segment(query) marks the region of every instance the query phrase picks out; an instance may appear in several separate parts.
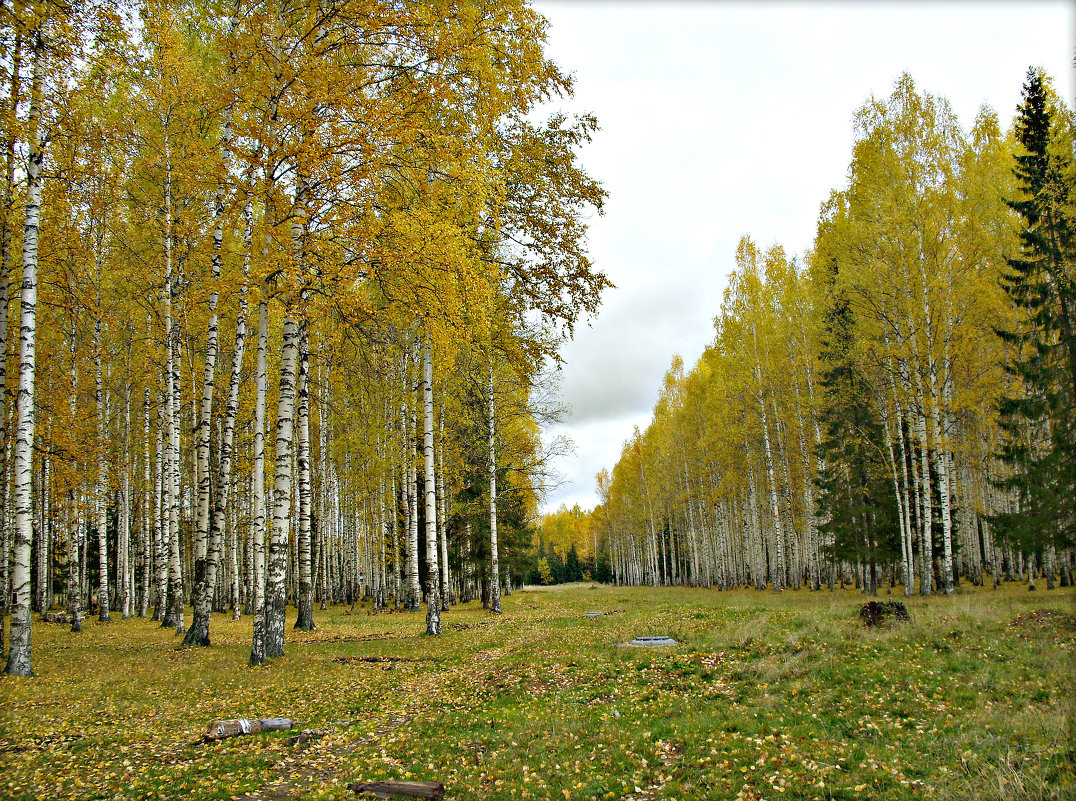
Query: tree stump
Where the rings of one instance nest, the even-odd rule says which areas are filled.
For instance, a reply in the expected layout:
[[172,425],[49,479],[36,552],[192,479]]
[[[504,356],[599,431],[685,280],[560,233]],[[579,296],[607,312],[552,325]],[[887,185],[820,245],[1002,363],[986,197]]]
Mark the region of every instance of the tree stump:
[[879,602],[871,601],[861,607],[859,615],[867,627],[873,627],[890,618],[900,621],[909,622],[910,618],[906,608],[903,603],[895,601]]

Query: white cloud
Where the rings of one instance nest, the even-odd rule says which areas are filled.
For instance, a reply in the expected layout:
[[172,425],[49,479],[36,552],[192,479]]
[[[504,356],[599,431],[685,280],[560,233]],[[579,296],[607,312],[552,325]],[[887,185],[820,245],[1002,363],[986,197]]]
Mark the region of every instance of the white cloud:
[[1069,2],[849,3],[734,3],[548,0],[535,5],[550,20],[549,55],[576,78],[576,98],[562,108],[595,112],[602,127],[581,157],[587,170],[604,183],[610,194],[605,216],[593,220],[589,245],[595,262],[619,288],[609,291],[601,311],[564,351],[563,396],[574,410],[563,429],[577,444],[577,455],[556,465],[568,482],[545,500],[550,507],[566,501],[594,505],[593,474],[603,466],[611,469],[634,425],[645,426],[671,356],[678,351],[690,367],[713,336],[712,326],[740,235],[749,234],[764,247],[779,242],[790,253],[802,253],[811,246],[820,204],[844,182],[852,144],[854,114],[871,96],[886,97],[901,71],[910,71],[919,88],[948,98],[966,128],[984,101],[993,104],[1005,124],[1012,118],[1028,65],[1044,65],[1070,103],[1075,95],[1071,37],[1076,13]]

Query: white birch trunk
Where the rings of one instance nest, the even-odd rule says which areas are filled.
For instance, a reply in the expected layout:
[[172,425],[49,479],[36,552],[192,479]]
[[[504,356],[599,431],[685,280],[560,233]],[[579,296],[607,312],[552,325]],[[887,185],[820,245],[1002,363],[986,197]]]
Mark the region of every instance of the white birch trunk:
[[[48,609],[51,602],[47,599],[48,591],[49,551],[50,547],[50,528],[48,482],[49,458],[40,435],[37,439],[37,448],[41,456],[35,492],[38,507],[37,518],[39,525],[36,531],[37,539],[35,543],[37,570],[34,606],[40,614],[44,614]],[[46,386],[46,397],[52,397],[51,386]]]
[[296,457],[299,509],[299,522],[297,542],[298,569],[297,618],[294,628],[308,632],[315,628],[313,617],[313,583],[311,505],[311,480],[309,434],[309,352],[307,327],[304,323],[300,332],[299,343],[298,422]]
[[375,595],[374,609],[382,609],[387,607],[387,596],[389,592],[388,554],[387,543],[389,537],[390,525],[388,518],[388,505],[386,501],[386,485],[384,471],[384,454],[382,446],[379,442],[378,450],[382,465],[379,469],[379,501],[380,521],[379,532],[380,550],[378,591]]
[[119,512],[117,524],[117,587],[118,593],[117,604],[124,619],[131,617],[132,607],[130,554],[131,506],[130,452],[131,437],[130,414],[130,396],[131,388],[129,384],[124,385],[124,426],[123,447],[124,451],[121,461]]
[[[810,409],[814,436],[813,444],[815,455],[816,476],[822,475],[824,468],[824,463],[820,453],[821,433],[816,410],[814,387],[809,345],[806,328],[801,316],[800,321],[800,335],[801,345],[804,356],[807,395]],[[821,540],[817,510],[812,501],[810,526],[813,533],[810,558],[812,567],[812,589],[819,590],[821,586]]]
[[[245,281],[241,289],[229,386],[220,438],[220,456],[219,473],[208,554],[206,582],[210,593],[215,585],[225,527],[231,507],[232,474],[234,457],[234,431],[239,408],[239,396],[246,340],[247,288]],[[236,620],[239,612],[238,587],[238,562],[235,541],[235,526],[231,532],[232,542],[230,550],[231,587],[230,598]]]
[[14,482],[13,505],[15,511],[12,586],[14,599],[9,652],[5,670],[8,675],[28,677],[33,675],[31,660],[30,564],[33,530],[33,501],[32,497],[36,352],[36,316],[38,273],[38,250],[41,211],[43,143],[40,137],[40,107],[45,65],[45,50],[42,32],[38,30],[33,33],[33,69],[29,125],[31,146],[27,167],[26,207],[23,241],[20,329],[20,354],[14,456]]
[[752,576],[756,589],[764,589],[766,584],[764,550],[761,526],[761,517],[753,465],[750,449],[745,447],[745,456],[748,467],[748,506],[749,516],[744,519],[744,523],[750,523],[750,530],[749,534],[752,572]]
[[162,627],[174,626],[177,634],[183,634],[183,586],[181,568],[179,533],[179,402],[178,328],[173,317],[173,300],[175,292],[173,273],[172,244],[172,170],[168,121],[163,115],[161,121],[164,134],[165,181],[165,222],[163,235],[165,258],[165,277],[164,296],[166,351],[166,393],[165,404],[166,444],[164,456],[164,506],[167,511],[168,575],[168,599],[163,605]]
[[407,457],[407,493],[408,513],[407,542],[408,556],[407,560],[409,611],[420,611],[422,597],[419,563],[419,527],[418,512],[419,502],[417,458],[419,446],[417,438],[417,410],[414,397],[411,397],[410,420]]
[[942,572],[943,590],[948,596],[953,593],[952,531],[951,520],[951,489],[948,453],[944,428],[942,424],[940,404],[938,399],[936,367],[932,357],[929,366],[931,382],[930,403],[935,469],[938,476],[940,511],[942,519],[943,561]]
[[[954,591],[953,554],[952,541],[953,537],[952,524],[952,482],[950,466],[951,455],[948,446],[948,433],[943,422],[944,415],[941,409],[936,386],[932,391],[932,414],[936,444],[935,459],[939,480],[940,503],[943,529],[943,569],[942,574],[945,595],[951,595]],[[932,372],[932,381],[936,381],[936,377]]]
[[[79,512],[75,487],[72,485],[68,491],[66,515],[66,550],[65,603],[71,618],[71,631],[76,633],[81,631],[80,543]],[[73,317],[69,324],[68,338],[70,355],[69,386],[70,393],[68,402],[71,419],[75,419],[77,404],[77,385],[78,381],[75,327]]]
[[802,570],[800,559],[802,548],[795,527],[795,521],[793,515],[791,495],[792,484],[790,466],[784,443],[783,425],[780,419],[775,395],[771,395],[771,406],[774,417],[776,463],[780,465],[783,482],[781,494],[784,498],[785,516],[787,523],[785,530],[785,550],[787,570],[782,569],[782,583],[787,579],[787,574],[791,574],[791,582],[793,589],[800,589]]
[[[900,442],[901,469],[906,471],[902,426],[903,422],[901,408],[897,392],[892,357],[887,354],[886,361],[886,385],[889,395],[888,403],[883,397],[879,399],[878,405],[881,410],[886,442],[887,454],[891,469],[891,475],[898,511],[900,533],[904,595],[908,598],[914,591],[914,575],[911,546],[909,535],[910,519],[906,479],[906,473],[903,493],[901,482],[901,472],[897,468],[897,457],[892,434],[889,410],[891,402],[896,414],[895,424]],[[888,334],[884,338],[885,348],[889,350]]]
[[768,429],[766,409],[763,392],[762,373],[758,347],[757,332],[752,325],[752,332],[754,348],[757,391],[757,399],[760,413],[763,437],[765,463],[769,480],[771,513],[773,518],[775,545],[773,584],[773,590],[780,591],[783,587],[784,561],[784,532],[778,504],[776,479]]
[[402,583],[400,565],[399,497],[396,485],[396,472],[394,468],[391,472],[391,492],[392,506],[389,517],[391,528],[391,554],[392,558],[391,589],[394,600],[393,607],[398,610],[402,604]]
[[918,467],[913,459],[913,466],[919,497],[920,519],[920,552],[921,566],[920,595],[931,595],[933,590],[933,576],[932,503],[930,483],[929,454],[929,445],[926,435],[926,419],[920,408],[917,412],[917,423],[920,446],[920,458]]
[[808,450],[808,444],[802,409],[798,379],[794,379],[794,403],[800,447],[800,459],[803,471],[804,533],[804,547],[806,552],[802,559],[809,572],[811,589],[818,589],[815,573],[816,531],[815,508],[813,493],[813,480]]
[[[326,609],[329,586],[327,551],[326,544],[332,537],[333,522],[330,516],[330,496],[335,496],[335,488],[329,475],[328,440],[329,423],[327,389],[323,373],[324,359],[319,358],[318,367],[318,394],[317,398],[318,422],[319,462],[318,470],[319,480],[317,527],[315,592],[320,594],[321,610]],[[375,597],[374,604],[377,609],[380,584],[375,587]],[[384,530],[379,521],[377,529],[379,534]]]
[[232,620],[237,621],[241,619],[241,606],[242,602],[239,554],[239,540],[240,516],[238,504],[234,501],[231,505],[231,524],[228,534],[227,547],[229,584],[229,603],[232,613]]
[[168,448],[166,454],[166,468],[168,500],[169,584],[169,610],[166,625],[174,626],[176,635],[181,635],[185,632],[184,619],[184,593],[182,551],[180,537],[181,475],[180,430],[181,394],[178,352],[178,327],[172,319],[171,326],[168,362],[170,366],[168,385],[167,415],[168,429]]
[[[220,461],[212,516],[203,508],[202,486],[211,495],[213,487],[208,456],[208,435],[213,391],[212,384],[214,377],[210,370],[207,356],[206,381],[210,386],[204,393],[200,425],[204,422],[205,436],[205,458],[199,457],[203,471],[199,493],[199,517],[204,514],[210,527],[199,585],[196,585],[196,605],[185,643],[209,647],[212,595],[215,587],[229,507],[235,422],[238,411],[240,386],[245,343],[247,300],[247,287],[245,281],[241,289],[231,372],[222,430],[220,434]],[[216,327],[215,300],[212,305],[211,338],[216,346]],[[214,268],[214,273],[219,275],[219,263]],[[220,222],[214,240],[221,232]],[[234,547],[230,555],[234,557]]]
[[209,621],[213,588],[208,579],[209,528],[211,524],[212,478],[209,460],[212,408],[215,389],[215,371],[218,353],[218,294],[216,284],[220,277],[223,216],[223,204],[219,188],[214,204],[217,223],[214,231],[213,274],[214,288],[210,294],[206,357],[203,378],[203,390],[195,427],[195,475],[196,487],[195,534],[193,544],[193,600],[192,621],[185,637],[184,643],[209,646]]
[[922,422],[923,427],[924,473],[928,503],[930,499],[929,465],[927,452],[933,440],[935,468],[937,473],[943,530],[943,548],[946,564],[942,572],[945,594],[952,594],[951,523],[949,504],[948,466],[941,423],[937,379],[937,365],[934,351],[933,316],[929,296],[929,281],[921,231],[917,225],[916,230],[919,245],[918,260],[921,284],[921,301],[924,323],[924,334],[923,351],[925,355],[928,382],[927,387],[928,392],[924,392],[922,378],[917,374],[919,380],[921,409],[929,407],[932,426],[930,440],[926,439],[927,431],[926,419]]
[[636,454],[639,469],[641,485],[643,489],[647,512],[648,535],[646,547],[647,553],[647,581],[652,586],[657,586],[660,582],[660,572],[658,558],[658,544],[652,503],[648,484],[643,466],[641,450],[637,449]]
[[168,493],[166,485],[168,478],[168,470],[166,466],[166,439],[165,404],[162,393],[158,405],[158,422],[155,451],[156,461],[154,472],[154,494],[156,501],[156,506],[153,523],[154,529],[154,564],[157,595],[153,620],[163,624],[168,616],[168,555],[169,551],[168,538]]
[[910,453],[904,431],[906,417],[903,405],[896,400],[897,396],[895,385],[891,380],[891,390],[894,396],[897,415],[896,425],[900,449],[902,492],[904,515],[902,534],[906,542],[905,547],[907,555],[906,570],[908,575],[906,581],[908,592],[914,594],[915,568],[914,551],[913,547],[914,535],[912,520],[912,511],[911,484],[908,465]]
[[95,524],[98,546],[98,589],[99,621],[110,622],[109,607],[107,532],[107,500],[108,482],[106,432],[103,387],[102,343],[100,298],[101,264],[98,260],[97,272],[98,294],[93,343],[95,375],[96,442],[97,479],[94,495]]
[[488,383],[488,455],[489,485],[490,545],[490,610],[499,615],[502,611],[500,592],[498,536],[497,525],[497,500],[495,426],[495,402],[493,366],[491,354]]
[[451,590],[448,557],[444,464],[445,418],[445,408],[442,400],[439,417],[439,436],[437,482],[438,508],[438,539],[440,547],[441,589],[442,611],[448,611],[450,603],[455,603],[455,597]]
[[154,486],[151,475],[151,464],[150,441],[151,432],[150,413],[150,390],[148,386],[144,389],[143,454],[143,484],[141,526],[141,547],[143,567],[139,608],[139,617],[147,617],[150,589],[151,566],[152,522],[155,518],[153,511]]
[[16,37],[10,56],[10,78],[6,126],[8,137],[5,143],[5,166],[3,195],[0,199],[0,212],[3,216],[0,228],[0,390],[0,426],[0,458],[3,462],[3,473],[0,477],[0,656],[5,652],[5,631],[10,593],[9,551],[11,527],[8,523],[10,505],[8,473],[10,466],[8,458],[8,409],[7,397],[8,319],[11,312],[9,274],[8,267],[11,254],[13,220],[12,220],[16,138],[15,123],[20,96],[21,60],[21,37]]
[[441,598],[439,590],[440,577],[439,573],[435,462],[434,453],[434,425],[432,379],[432,357],[429,335],[423,337],[422,351],[424,428],[423,435],[425,516],[427,580],[426,584],[427,602],[427,635],[441,635]]
[[415,392],[415,384],[412,380],[410,368],[413,352],[410,343],[404,362],[405,379],[404,394],[404,429],[405,433],[404,448],[405,459],[404,468],[404,476],[407,504],[407,611],[419,611],[421,602],[421,590],[419,577],[417,470],[416,460],[417,452],[417,418]]
[[253,494],[254,512],[253,538],[254,566],[252,585],[252,615],[253,623],[251,665],[262,665],[266,660],[265,556],[266,502],[264,482],[265,468],[264,459],[265,453],[264,440],[267,385],[268,305],[264,296],[259,304],[258,344],[256,374],[256,396],[254,442],[254,490]]
[[288,552],[290,537],[290,515],[292,484],[291,464],[293,449],[299,329],[298,323],[287,316],[284,321],[276,431],[273,525],[269,551],[265,622],[265,657],[272,658],[283,656],[286,607],[286,587]]
[[915,573],[915,565],[913,544],[912,513],[909,476],[908,469],[908,451],[904,431],[904,411],[902,405],[897,402],[896,407],[897,417],[896,424],[900,452],[901,470],[901,491],[903,514],[901,535],[903,542],[903,549],[906,555],[905,564],[905,595],[909,596],[914,593]]

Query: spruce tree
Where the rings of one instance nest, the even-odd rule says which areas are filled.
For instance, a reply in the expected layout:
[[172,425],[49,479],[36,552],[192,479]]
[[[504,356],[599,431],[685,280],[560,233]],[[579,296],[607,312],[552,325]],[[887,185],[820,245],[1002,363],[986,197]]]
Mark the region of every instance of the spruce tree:
[[839,291],[834,291],[830,307],[825,312],[820,356],[824,367],[821,383],[825,391],[825,402],[820,415],[824,435],[819,448],[823,468],[817,477],[819,530],[830,543],[825,548],[831,558],[862,564],[865,568],[864,589],[872,593],[877,591],[877,566],[895,561],[899,551],[897,513],[887,481],[883,452],[883,434],[880,420],[871,400],[870,389],[858,370],[851,352],[853,337],[853,311]]
[[1005,368],[1018,381],[1019,391],[999,403],[1000,424],[1006,436],[999,456],[1013,471],[1001,484],[1019,497],[1019,511],[996,518],[1001,528],[1014,542],[1034,552],[1045,545],[1070,546],[1076,542],[1076,429],[1073,418],[1076,395],[1076,261],[1076,218],[1071,128],[1066,125],[1043,71],[1030,69],[1014,128],[1022,152],[1016,153],[1014,171],[1021,195],[1006,202],[1019,215],[1021,252],[1007,261],[1008,267],[1001,284],[1020,314],[1016,330],[998,330],[1013,355]]

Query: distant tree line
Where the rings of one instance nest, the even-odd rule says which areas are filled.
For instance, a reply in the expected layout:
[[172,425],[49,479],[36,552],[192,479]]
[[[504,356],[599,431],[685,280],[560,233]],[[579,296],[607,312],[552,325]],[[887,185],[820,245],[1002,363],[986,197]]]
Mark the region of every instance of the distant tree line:
[[563,505],[556,510],[541,516],[532,534],[531,546],[525,553],[527,571],[524,575],[526,583],[532,585],[568,583],[582,581],[611,582],[613,577],[607,552],[599,547],[600,532],[594,521],[593,512],[585,512],[577,504],[571,508]]
[[900,76],[890,97],[870,100],[858,111],[848,182],[824,203],[812,251],[791,261],[779,245],[765,249],[743,236],[715,326],[715,338],[692,370],[674,357],[648,428],[630,437],[614,470],[597,475],[600,504],[593,514],[598,553],[607,555],[615,583],[791,588],[854,585],[870,592],[901,583],[905,593],[952,592],[961,580],[998,585],[1002,580],[1071,584],[1076,540],[1076,162],[1073,157],[1073,113],[1052,90],[1047,75],[1031,69],[1013,126],[1003,133],[996,113],[984,106],[969,131],[962,128],[944,98],[918,91],[909,75]]

